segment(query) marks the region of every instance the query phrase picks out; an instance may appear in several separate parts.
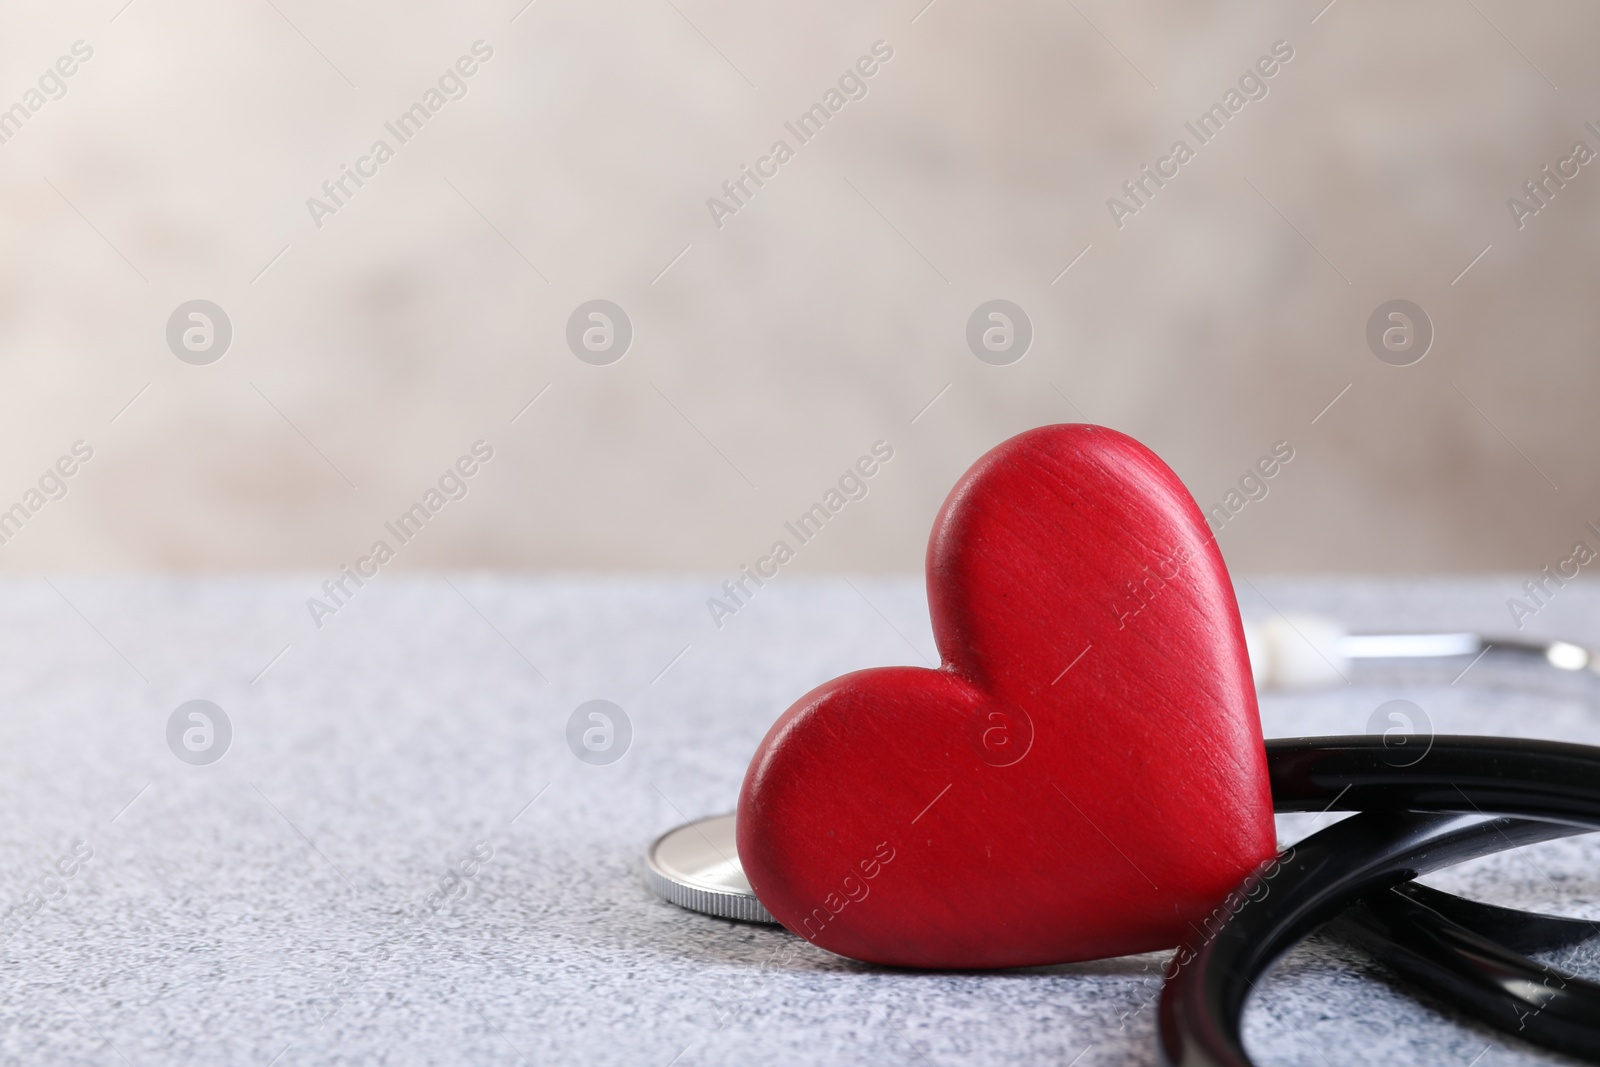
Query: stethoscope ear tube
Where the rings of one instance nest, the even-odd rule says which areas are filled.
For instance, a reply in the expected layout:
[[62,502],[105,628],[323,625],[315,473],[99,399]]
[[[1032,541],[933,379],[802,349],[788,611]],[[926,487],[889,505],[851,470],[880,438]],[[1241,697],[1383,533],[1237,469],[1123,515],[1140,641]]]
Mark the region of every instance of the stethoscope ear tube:
[[1448,916],[1448,909],[1472,902],[1437,893],[1438,901],[1416,892],[1427,887],[1409,884],[1369,896],[1334,921],[1329,931],[1363,948],[1406,982],[1506,1033],[1545,1047],[1592,1060],[1600,1055],[1600,986],[1528,959],[1522,952],[1551,950],[1584,942],[1600,934],[1592,922],[1509,912],[1523,923],[1502,921],[1494,934]]
[[[1397,896],[1418,906],[1418,910],[1407,913],[1422,917],[1430,913],[1440,919],[1465,928],[1513,952],[1525,954],[1556,951],[1574,946],[1600,936],[1600,926],[1593,920],[1536,914],[1497,906],[1452,895],[1416,882],[1409,882],[1395,887],[1386,894],[1377,894],[1363,902],[1378,910],[1383,900]],[[1361,910],[1360,906],[1345,915]]]
[[1265,743],[1275,811],[1281,812],[1406,810],[1504,815],[1566,823],[1587,830],[1600,829],[1600,748],[1553,741],[1443,735],[1432,738],[1426,756],[1399,766],[1394,751],[1381,736],[1270,739]]
[[[1297,941],[1369,896],[1379,904],[1356,917],[1357,931],[1382,959],[1442,998],[1493,1009],[1474,1016],[1507,1032],[1588,1058],[1600,1059],[1600,1024],[1593,1022],[1593,989],[1569,979],[1558,998],[1545,991],[1550,985],[1516,985],[1517,979],[1553,973],[1501,942],[1492,956],[1473,955],[1473,937],[1493,944],[1495,927],[1524,926],[1527,940],[1576,938],[1579,931],[1562,920],[1528,916],[1520,924],[1509,911],[1460,901],[1453,916],[1429,907],[1445,895],[1422,894],[1425,925],[1403,939],[1393,929],[1419,900],[1411,896],[1390,907],[1389,889],[1444,866],[1511,848],[1600,828],[1600,749],[1556,743],[1483,738],[1438,737],[1425,760],[1397,768],[1381,737],[1270,740],[1267,749],[1276,810],[1361,812],[1304,840],[1253,874],[1177,953],[1160,1002],[1160,1046],[1164,1062],[1175,1067],[1250,1067],[1240,1036],[1242,1009],[1258,978]],[[1488,929],[1469,929],[1462,920],[1481,920]]]

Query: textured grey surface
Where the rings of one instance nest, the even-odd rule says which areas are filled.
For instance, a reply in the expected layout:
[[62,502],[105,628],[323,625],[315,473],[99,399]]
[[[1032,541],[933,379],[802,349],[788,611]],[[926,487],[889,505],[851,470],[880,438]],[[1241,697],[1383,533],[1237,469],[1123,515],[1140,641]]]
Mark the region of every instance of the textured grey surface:
[[[53,899],[6,922],[0,998],[0,1062],[105,1064],[750,1063],[1153,1064],[1157,955],[1002,974],[925,974],[884,971],[832,957],[780,931],[702,918],[653,899],[638,872],[644,846],[678,821],[731,808],[747,758],[774,715],[804,689],[845,669],[933,656],[920,582],[783,578],[717,632],[703,608],[712,580],[575,580],[383,575],[318,632],[303,609],[313,578],[188,581],[12,580],[0,587],[0,910],[45,886]],[[1250,1045],[1267,1063],[1514,1064],[1548,1059],[1403,996],[1355,955],[1316,942],[1292,954],[1264,986],[1247,1019]],[[1600,681],[1524,674],[1485,662],[1452,687],[1447,673],[1358,674],[1348,688],[1265,700],[1269,735],[1361,731],[1380,702],[1401,695],[1422,704],[1438,729],[1600,741]],[[1244,611],[1334,609],[1357,626],[1503,626],[1508,581],[1412,583],[1261,582],[1241,586]],[[1484,898],[1573,914],[1600,915],[1600,851],[1572,841],[1482,862],[1434,881]],[[167,751],[163,730],[173,707],[196,696],[217,701],[235,725],[233,748],[211,767],[188,767]],[[633,719],[634,747],[611,767],[582,764],[566,747],[566,717],[582,700],[614,699]],[[1534,623],[1600,644],[1600,595],[1570,586]],[[482,841],[494,851],[434,914],[424,901]],[[41,877],[80,840],[95,853],[71,878],[52,885]],[[1600,959],[1562,961],[1594,975]]]

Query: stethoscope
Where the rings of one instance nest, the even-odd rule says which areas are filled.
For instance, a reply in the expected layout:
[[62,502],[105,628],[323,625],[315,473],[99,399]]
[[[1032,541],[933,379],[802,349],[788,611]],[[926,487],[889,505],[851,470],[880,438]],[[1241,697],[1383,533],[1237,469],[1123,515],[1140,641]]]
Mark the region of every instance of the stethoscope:
[[1344,684],[1358,662],[1425,660],[1457,661],[1467,669],[1489,653],[1544,663],[1561,671],[1600,673],[1600,653],[1562,640],[1539,641],[1516,637],[1487,636],[1472,632],[1350,633],[1335,620],[1322,615],[1287,613],[1244,622],[1244,631],[1257,689],[1298,689]]
[[[1543,841],[1600,829],[1600,748],[1544,741],[1442,736],[1429,738],[1427,760],[1397,759],[1393,739],[1386,735],[1269,739],[1266,751],[1275,812],[1357,813],[1296,843],[1250,875],[1174,955],[1166,966],[1159,1015],[1160,1056],[1170,1067],[1251,1067],[1240,1036],[1246,998],[1266,971],[1299,941],[1323,926],[1359,945],[1399,977],[1499,1031],[1559,1052],[1600,1063],[1600,984],[1558,971],[1530,957],[1600,937],[1597,922],[1529,913],[1475,902],[1418,884],[1413,879],[1456,863]],[[1352,634],[1326,617],[1290,614],[1244,626],[1257,688],[1297,689],[1346,681],[1355,661],[1441,661],[1469,668],[1491,652],[1541,662],[1561,671],[1600,671],[1600,654],[1573,643],[1491,637],[1467,632]],[[646,855],[645,880],[664,899],[694,912],[747,922],[776,923],[744,878],[735,843],[735,816],[729,813],[682,825],[654,841]]]

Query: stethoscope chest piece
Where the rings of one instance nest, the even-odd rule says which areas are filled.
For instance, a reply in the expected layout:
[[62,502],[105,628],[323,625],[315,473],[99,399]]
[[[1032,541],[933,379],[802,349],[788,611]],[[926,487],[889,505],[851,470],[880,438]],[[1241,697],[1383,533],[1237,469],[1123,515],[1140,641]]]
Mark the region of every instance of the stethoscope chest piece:
[[711,916],[757,923],[777,924],[775,919],[756,898],[737,855],[734,814],[707,817],[678,827],[661,836],[648,848],[645,869],[647,883],[660,897],[683,908]]

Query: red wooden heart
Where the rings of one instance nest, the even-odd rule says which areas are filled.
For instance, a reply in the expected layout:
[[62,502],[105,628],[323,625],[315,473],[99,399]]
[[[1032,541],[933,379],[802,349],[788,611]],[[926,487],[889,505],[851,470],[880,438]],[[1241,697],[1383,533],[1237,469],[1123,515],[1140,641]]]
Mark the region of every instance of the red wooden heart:
[[1272,805],[1254,689],[1234,595],[1220,554],[1199,510],[1175,474],[1144,446],[1114,430],[1061,424],[1023,432],[983,456],[953,489],[936,520],[927,555],[928,595],[941,668],[872,668],[836,678],[803,696],[772,726],[749,767],[740,796],[736,834],[742,864],[761,902],[785,927],[836,953],[869,962],[932,968],[1007,967],[1097,958],[1170,947],[1201,925],[1245,875],[1274,852]]

